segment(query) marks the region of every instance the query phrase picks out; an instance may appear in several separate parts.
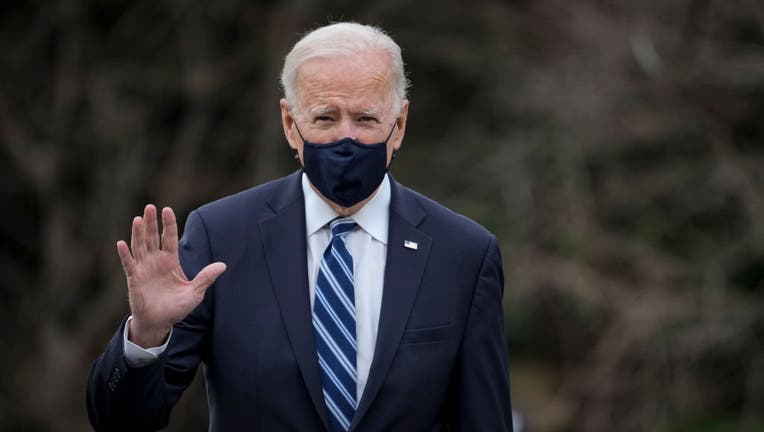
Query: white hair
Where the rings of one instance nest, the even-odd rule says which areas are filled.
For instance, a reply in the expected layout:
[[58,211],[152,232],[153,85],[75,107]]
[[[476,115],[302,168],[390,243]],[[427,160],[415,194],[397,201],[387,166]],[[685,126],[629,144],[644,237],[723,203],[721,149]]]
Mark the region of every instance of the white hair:
[[281,79],[284,95],[291,108],[296,107],[296,86],[298,68],[307,60],[317,57],[332,57],[352,55],[373,50],[381,50],[386,52],[390,55],[393,77],[393,107],[396,114],[400,109],[402,104],[406,97],[406,93],[409,83],[405,75],[403,62],[401,54],[401,48],[379,27],[366,25],[350,22],[341,22],[318,28],[308,33],[299,40],[285,58]]

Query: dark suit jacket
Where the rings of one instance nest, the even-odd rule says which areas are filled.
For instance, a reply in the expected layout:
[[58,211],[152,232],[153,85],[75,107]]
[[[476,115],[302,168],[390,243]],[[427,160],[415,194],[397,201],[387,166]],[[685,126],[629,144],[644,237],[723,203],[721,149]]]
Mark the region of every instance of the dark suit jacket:
[[[192,380],[200,361],[204,366],[212,431],[328,431],[328,413],[323,400],[312,326],[307,275],[304,203],[299,172],[206,205],[189,214],[180,246],[181,265],[190,279],[208,264],[217,260],[227,263],[227,270],[206,293],[204,301],[175,328],[167,350],[151,365],[134,369],[125,363],[122,336],[124,322],[92,368],[88,384],[87,406],[91,422],[95,430],[156,430],[167,425],[172,407]],[[500,256],[495,237],[477,224],[392,181],[388,247],[380,320],[374,357],[367,384],[351,426],[354,431],[511,431],[511,422],[507,356],[502,307],[503,279]],[[405,239],[418,243],[418,250],[403,247]]]

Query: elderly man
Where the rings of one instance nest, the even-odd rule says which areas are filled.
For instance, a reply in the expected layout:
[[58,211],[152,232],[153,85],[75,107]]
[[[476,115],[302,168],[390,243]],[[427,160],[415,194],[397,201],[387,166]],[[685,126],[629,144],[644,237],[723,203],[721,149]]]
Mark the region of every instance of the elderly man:
[[299,172],[203,206],[189,214],[183,238],[178,242],[175,216],[169,207],[160,211],[163,227],[160,237],[157,210],[150,205],[133,221],[131,245],[118,241],[117,248],[126,274],[132,315],[126,319],[92,369],[88,384],[88,411],[95,430],[155,430],[167,426],[171,409],[194,376],[199,363],[204,364],[210,415],[210,431],[506,431],[512,429],[507,359],[502,310],[503,276],[496,238],[479,225],[398,184],[386,172],[404,137],[409,105],[400,47],[379,29],[354,23],[338,23],[312,31],[296,44],[286,58],[282,76],[285,98],[279,103],[286,140],[303,166]]

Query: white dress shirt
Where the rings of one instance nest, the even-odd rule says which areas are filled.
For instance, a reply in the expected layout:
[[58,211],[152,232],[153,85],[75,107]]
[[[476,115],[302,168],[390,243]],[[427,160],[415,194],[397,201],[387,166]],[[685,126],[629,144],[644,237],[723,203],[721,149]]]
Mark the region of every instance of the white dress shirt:
[[[356,400],[360,401],[365,387],[374,353],[382,299],[388,235],[389,209],[391,193],[389,180],[386,175],[375,196],[351,217],[359,225],[344,238],[347,248],[353,258],[356,317],[357,357],[356,365],[357,373],[357,393]],[[307,248],[307,267],[311,308],[312,309],[319,268],[322,257],[331,240],[331,231],[328,226],[329,222],[339,215],[318,196],[309,183],[307,175],[302,173],[302,186],[305,204]],[[125,328],[124,337],[125,356],[129,365],[136,367],[151,363],[163,352],[172,336],[172,331],[163,346],[145,349],[128,340],[129,321]]]
[[[345,244],[353,259],[356,319],[357,357],[356,361],[357,377],[357,401],[359,401],[365,387],[374,353],[381,306],[386,258],[389,220],[390,184],[386,175],[375,196],[351,217],[359,225],[345,237]],[[307,176],[303,173],[302,184],[305,199],[308,273],[311,304],[312,308],[320,263],[324,252],[331,242],[332,233],[327,224],[339,215],[317,195],[308,182]]]

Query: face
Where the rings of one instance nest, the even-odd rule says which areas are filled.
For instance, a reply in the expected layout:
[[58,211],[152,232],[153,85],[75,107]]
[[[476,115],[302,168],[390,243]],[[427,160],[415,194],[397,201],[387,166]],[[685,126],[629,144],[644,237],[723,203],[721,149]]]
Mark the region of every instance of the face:
[[318,143],[330,143],[349,136],[361,143],[372,144],[384,141],[395,124],[395,129],[387,143],[387,164],[391,161],[393,152],[400,148],[404,134],[409,102],[404,100],[398,113],[393,111],[393,99],[392,70],[388,56],[381,52],[367,52],[355,57],[311,58],[299,67],[297,75],[297,106],[291,108],[285,99],[281,100],[282,122],[285,134],[291,148],[297,151],[301,162],[303,161],[303,143],[295,127],[295,123],[306,140]]

